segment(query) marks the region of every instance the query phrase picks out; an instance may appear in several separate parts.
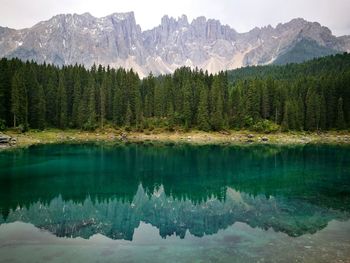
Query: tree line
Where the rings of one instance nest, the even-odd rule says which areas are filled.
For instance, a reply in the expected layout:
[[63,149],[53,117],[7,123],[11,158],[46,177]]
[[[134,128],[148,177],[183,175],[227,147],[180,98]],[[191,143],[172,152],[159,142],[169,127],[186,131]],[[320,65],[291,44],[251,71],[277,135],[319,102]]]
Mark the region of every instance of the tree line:
[[158,128],[164,128],[169,130],[182,129],[198,129],[206,131],[218,131],[226,129],[251,129],[259,131],[292,130],[305,130],[309,131],[339,129],[348,129],[350,124],[350,54],[343,54],[317,59],[301,64],[293,64],[282,66],[249,67],[213,75],[201,70],[184,67],[178,69],[171,75],[163,75],[156,77],[151,74],[142,80],[133,70],[117,69],[94,65],[89,70],[80,65],[65,66],[61,68],[48,64],[40,65],[34,62],[22,62],[17,59],[8,59],[4,58],[0,60],[0,127],[18,127],[23,130],[32,129],[58,128],[62,129],[71,128],[90,130],[111,126],[139,130]]

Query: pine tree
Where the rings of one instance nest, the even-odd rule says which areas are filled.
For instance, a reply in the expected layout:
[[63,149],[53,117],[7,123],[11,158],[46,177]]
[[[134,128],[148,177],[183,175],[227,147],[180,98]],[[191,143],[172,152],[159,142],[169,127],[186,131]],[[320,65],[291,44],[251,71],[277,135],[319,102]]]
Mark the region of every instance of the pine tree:
[[337,108],[337,112],[336,127],[340,130],[344,129],[346,125],[345,124],[344,114],[343,107],[343,99],[341,97],[338,99]]
[[100,90],[100,126],[102,128],[104,127],[104,123],[106,116],[106,100],[107,82],[107,76],[106,74],[103,78],[102,85],[101,83]]
[[67,95],[65,85],[64,76],[62,70],[59,75],[58,91],[57,98],[57,107],[58,107],[57,111],[58,117],[58,127],[62,128],[60,129],[65,129],[67,126],[67,117],[68,119],[67,112]]
[[0,122],[3,122],[5,126],[10,126],[13,119],[12,117],[11,110],[11,100],[9,99],[11,96],[11,79],[13,76],[10,68],[9,63],[6,58],[4,58],[0,60]]
[[188,79],[186,79],[183,87],[184,91],[183,111],[183,115],[184,123],[186,129],[190,128],[192,124],[192,113],[191,108],[192,98],[191,93],[192,93],[190,80]]
[[95,80],[93,76],[91,75],[90,75],[88,80],[87,93],[88,100],[87,109],[87,113],[86,111],[87,117],[87,121],[85,125],[85,129],[92,130],[94,130],[96,127],[96,103],[95,84]]
[[262,118],[267,119],[270,117],[270,105],[268,89],[266,85],[266,84],[262,86],[261,93],[261,114]]
[[37,122],[37,128],[42,130],[45,128],[46,124],[46,104],[44,91],[43,86],[39,84],[38,86],[38,90],[37,109],[37,118],[36,116]]
[[306,129],[312,131],[317,130],[319,129],[320,119],[320,99],[313,86],[311,86],[308,91],[306,98],[306,112],[305,125]]
[[208,104],[208,93],[207,88],[202,85],[200,92],[200,98],[198,112],[197,122],[199,129],[206,131],[209,131],[210,129],[209,119]]
[[224,121],[223,116],[223,96],[222,92],[219,78],[215,77],[212,85],[211,92],[211,101],[212,105],[210,106],[211,110],[210,123],[213,130],[222,130]]
[[73,98],[72,113],[72,117],[73,123],[75,127],[81,127],[82,123],[81,117],[80,114],[81,93],[81,84],[80,75],[81,74],[77,73],[74,79]]
[[48,83],[46,87],[46,100],[45,98],[46,104],[46,119],[48,123],[51,127],[59,127],[57,126],[58,120],[58,116],[57,111],[58,107],[57,102],[58,104],[57,97],[57,93],[56,76],[55,72],[51,71],[50,71],[48,79]]
[[291,105],[290,101],[286,101],[285,105],[284,112],[283,120],[281,124],[283,130],[286,131],[287,131],[292,128],[290,117]]
[[130,104],[128,102],[127,109],[125,119],[125,123],[126,127],[130,127],[131,126],[132,118],[132,113]]
[[27,90],[25,84],[23,71],[21,69],[20,71],[15,73],[12,80],[11,93],[11,111],[13,115],[13,126],[16,127],[20,125],[22,125],[25,131],[28,127],[28,105]]

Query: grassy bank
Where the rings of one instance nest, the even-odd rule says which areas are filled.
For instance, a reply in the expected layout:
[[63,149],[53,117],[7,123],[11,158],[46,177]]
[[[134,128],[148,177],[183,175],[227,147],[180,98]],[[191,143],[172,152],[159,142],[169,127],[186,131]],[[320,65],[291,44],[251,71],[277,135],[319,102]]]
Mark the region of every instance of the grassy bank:
[[300,132],[278,133],[269,134],[255,133],[248,131],[231,131],[222,133],[218,132],[204,132],[200,131],[180,132],[151,131],[145,132],[128,132],[113,129],[99,130],[92,132],[73,130],[59,130],[54,129],[41,131],[32,130],[25,133],[20,133],[10,130],[3,132],[17,139],[17,143],[14,147],[24,147],[36,144],[43,144],[67,142],[117,142],[122,140],[132,142],[151,141],[179,143],[183,142],[197,144],[247,144],[245,143],[294,144],[320,143],[327,144],[350,144],[350,132],[336,132],[316,133]]

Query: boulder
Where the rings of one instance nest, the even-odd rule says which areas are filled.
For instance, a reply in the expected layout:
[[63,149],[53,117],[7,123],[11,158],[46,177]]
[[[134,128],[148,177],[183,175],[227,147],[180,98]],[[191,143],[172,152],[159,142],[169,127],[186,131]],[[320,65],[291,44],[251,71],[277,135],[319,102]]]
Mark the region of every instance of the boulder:
[[15,145],[17,143],[17,139],[12,137],[9,143],[11,145]]
[[248,133],[247,138],[251,139],[255,137],[254,136],[253,134],[249,134]]
[[261,141],[266,142],[268,141],[268,138],[267,137],[263,137],[262,136]]
[[227,131],[223,130],[219,132],[221,133],[220,134],[226,135],[230,135],[231,134]]
[[127,134],[126,133],[122,133],[120,136],[120,140],[123,141],[127,141]]
[[11,136],[6,135],[4,134],[0,134],[0,144],[9,144],[11,140]]

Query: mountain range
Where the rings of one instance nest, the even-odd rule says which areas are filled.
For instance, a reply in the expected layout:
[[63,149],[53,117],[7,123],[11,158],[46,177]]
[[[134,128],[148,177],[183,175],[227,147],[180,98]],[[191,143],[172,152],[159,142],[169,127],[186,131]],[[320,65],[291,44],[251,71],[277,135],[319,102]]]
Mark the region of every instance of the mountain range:
[[159,74],[171,73],[177,68],[182,66],[197,67],[212,73],[252,65],[281,64],[304,61],[310,59],[337,53],[350,51],[350,36],[335,37],[328,28],[316,22],[311,22],[298,18],[276,26],[257,27],[245,33],[240,33],[227,25],[223,25],[217,20],[198,17],[189,22],[185,15],[176,19],[165,15],[161,20],[160,25],[150,30],[142,31],[140,26],[136,22],[133,11],[127,13],[115,13],[105,17],[97,18],[88,13],[80,14],[64,14],[55,16],[47,21],[42,21],[30,28],[17,30],[4,27],[0,27],[0,57],[12,58],[17,57],[23,60],[33,60],[39,63],[45,62],[61,66],[78,63],[90,68],[94,63],[106,66],[132,68],[142,77],[150,73]]

